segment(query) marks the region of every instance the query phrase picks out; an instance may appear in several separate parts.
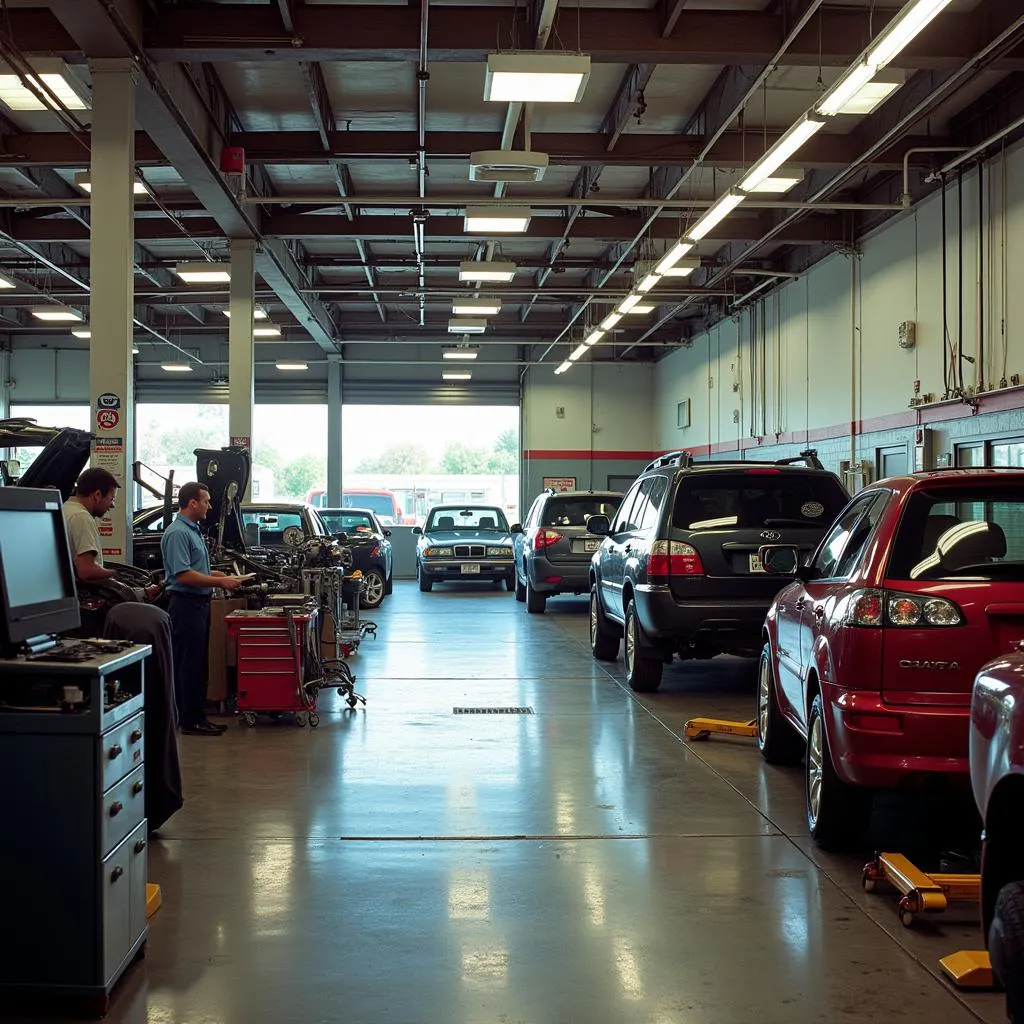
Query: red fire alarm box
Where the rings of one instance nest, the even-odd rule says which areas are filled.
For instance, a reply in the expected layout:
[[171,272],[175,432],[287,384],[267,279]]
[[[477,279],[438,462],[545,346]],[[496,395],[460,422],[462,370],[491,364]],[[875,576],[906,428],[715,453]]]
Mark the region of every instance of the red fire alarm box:
[[220,157],[220,169],[222,173],[229,174],[244,174],[245,164],[245,152],[243,147],[226,147],[222,149]]

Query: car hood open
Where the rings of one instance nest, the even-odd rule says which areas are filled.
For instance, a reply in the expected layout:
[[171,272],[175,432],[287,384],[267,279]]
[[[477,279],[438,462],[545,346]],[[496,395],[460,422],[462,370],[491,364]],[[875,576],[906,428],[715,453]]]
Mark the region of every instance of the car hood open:
[[220,547],[237,551],[245,551],[244,535],[240,509],[241,499],[245,492],[249,479],[251,460],[247,450],[239,447],[227,447],[219,449],[195,449],[197,481],[210,489],[211,506],[206,519],[202,525],[203,531],[214,537]]
[[64,501],[73,493],[75,483],[89,461],[92,435],[88,432],[73,428],[47,427],[38,426],[29,420],[0,420],[0,447],[43,447],[40,452],[18,481],[19,487],[54,488],[59,490]]

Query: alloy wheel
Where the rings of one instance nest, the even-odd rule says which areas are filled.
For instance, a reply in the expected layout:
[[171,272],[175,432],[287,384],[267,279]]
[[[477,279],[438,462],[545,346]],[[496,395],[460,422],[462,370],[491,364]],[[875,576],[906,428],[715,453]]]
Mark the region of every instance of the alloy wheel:
[[592,594],[590,602],[589,627],[591,647],[594,648],[597,642],[598,620],[597,600],[596,595]]
[[636,623],[635,616],[627,614],[626,618],[625,637],[625,648],[624,657],[627,674],[631,676],[634,670],[635,659],[637,654],[636,649],[637,638],[636,637]]
[[807,763],[807,801],[808,815],[813,822],[817,822],[820,813],[821,795],[823,776],[822,721],[819,715],[812,720],[808,742]]
[[758,738],[762,743],[767,736],[769,716],[769,702],[771,679],[770,667],[766,658],[762,657],[760,665],[758,687]]
[[375,571],[369,571],[364,578],[363,587],[363,600],[366,607],[375,608],[382,602],[384,595],[385,584],[381,575]]

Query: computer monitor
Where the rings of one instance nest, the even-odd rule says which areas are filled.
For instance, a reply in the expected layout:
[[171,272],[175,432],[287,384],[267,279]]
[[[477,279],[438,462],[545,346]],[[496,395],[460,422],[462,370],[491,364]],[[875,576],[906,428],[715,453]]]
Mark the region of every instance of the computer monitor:
[[69,546],[61,508],[61,497],[57,490],[14,487],[1,487],[0,492],[0,653],[10,657],[25,645],[37,646],[30,642],[46,635],[79,627],[81,619]]

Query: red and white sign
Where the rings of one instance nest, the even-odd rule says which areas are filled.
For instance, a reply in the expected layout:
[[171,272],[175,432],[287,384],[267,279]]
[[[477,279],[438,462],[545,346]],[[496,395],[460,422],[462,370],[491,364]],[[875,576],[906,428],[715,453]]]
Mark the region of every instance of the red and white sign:
[[105,430],[112,430],[116,428],[119,422],[119,414],[117,410],[113,409],[102,409],[97,412],[96,420],[98,428]]

